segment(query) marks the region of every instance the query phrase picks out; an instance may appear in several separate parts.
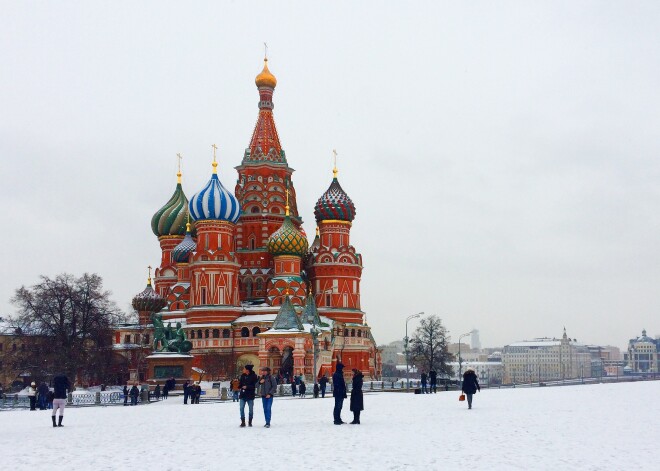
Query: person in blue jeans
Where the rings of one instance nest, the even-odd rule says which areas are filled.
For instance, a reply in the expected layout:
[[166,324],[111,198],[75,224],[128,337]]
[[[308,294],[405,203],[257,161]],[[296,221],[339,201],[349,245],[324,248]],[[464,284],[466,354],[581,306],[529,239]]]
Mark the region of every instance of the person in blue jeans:
[[239,402],[241,422],[240,427],[246,427],[245,418],[245,405],[247,404],[249,409],[248,424],[251,428],[253,417],[253,408],[256,389],[256,386],[259,380],[258,376],[253,371],[253,365],[249,364],[244,366],[244,368],[239,380],[240,391],[239,398]]
[[272,375],[269,367],[263,367],[261,370],[261,375],[259,381],[259,390],[262,400],[263,410],[264,408],[265,423],[264,427],[270,428],[272,404],[277,387],[277,379]]

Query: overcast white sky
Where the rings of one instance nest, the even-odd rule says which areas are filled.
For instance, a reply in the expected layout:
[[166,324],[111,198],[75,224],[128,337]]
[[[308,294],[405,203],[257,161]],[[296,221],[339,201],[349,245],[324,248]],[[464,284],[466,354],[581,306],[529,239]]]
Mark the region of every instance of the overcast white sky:
[[219,144],[220,178],[230,190],[256,120],[258,96],[253,77],[261,70],[264,40],[269,44],[270,69],[276,76],[275,119],[291,167],[307,234],[314,234],[313,205],[331,182],[331,149],[339,150],[340,183],[358,206],[351,240],[363,257],[362,306],[379,344],[402,338],[407,315],[421,311],[440,316],[453,337],[478,327],[484,347],[542,336],[561,336],[563,325],[578,341],[622,346],[645,327],[650,335],[660,334],[660,92],[660,2],[425,2],[73,2],[0,1],[0,151],[3,180],[0,189],[0,218],[3,222],[0,314],[14,312],[9,300],[16,287],[37,283],[39,274],[98,272],[122,309],[145,286],[146,266],[159,264],[159,245],[150,228],[150,217],[169,198],[175,186],[176,152],[183,153],[184,189],[189,197],[210,178],[211,143]]

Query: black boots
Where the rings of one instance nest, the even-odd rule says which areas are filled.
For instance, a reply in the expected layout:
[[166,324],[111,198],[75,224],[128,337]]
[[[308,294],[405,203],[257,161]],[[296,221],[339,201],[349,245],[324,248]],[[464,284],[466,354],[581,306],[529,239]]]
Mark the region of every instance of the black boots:
[[360,424],[360,413],[358,412],[354,412],[354,420],[349,424]]
[[63,415],[60,415],[58,419],[58,427],[62,427],[63,425],[62,426]]
[[[240,427],[244,427],[246,426],[245,419],[246,418],[241,418],[241,422]],[[249,417],[248,424],[249,427],[252,427],[252,417]]]
[[56,422],[56,418],[53,414],[53,416],[51,416],[52,420],[52,423],[53,427],[57,427]]
[[246,418],[242,418],[241,421],[240,427],[244,427],[246,426],[245,419]]
[[253,417],[250,416],[248,420],[248,426],[251,427],[252,427],[252,423]]

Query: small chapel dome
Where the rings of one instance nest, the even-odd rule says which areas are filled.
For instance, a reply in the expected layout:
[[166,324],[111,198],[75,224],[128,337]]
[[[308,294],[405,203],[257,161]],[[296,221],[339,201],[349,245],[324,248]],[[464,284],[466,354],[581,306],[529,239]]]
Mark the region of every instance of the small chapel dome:
[[267,247],[269,252],[274,256],[281,255],[292,255],[302,257],[308,252],[308,243],[307,239],[296,227],[291,220],[288,211],[284,220],[282,226],[273,233],[269,238]]
[[176,263],[188,263],[188,255],[196,249],[196,244],[192,237],[189,222],[186,225],[186,234],[184,238],[173,250],[171,254],[172,261]]
[[267,63],[268,59],[264,57],[264,66],[262,72],[257,75],[255,79],[255,83],[257,87],[264,87],[275,88],[277,83],[275,76],[269,71]]
[[132,301],[132,306],[136,311],[141,312],[147,311],[150,312],[158,312],[167,305],[167,301],[153,290],[151,283],[151,278],[149,278],[145,289],[134,297]]

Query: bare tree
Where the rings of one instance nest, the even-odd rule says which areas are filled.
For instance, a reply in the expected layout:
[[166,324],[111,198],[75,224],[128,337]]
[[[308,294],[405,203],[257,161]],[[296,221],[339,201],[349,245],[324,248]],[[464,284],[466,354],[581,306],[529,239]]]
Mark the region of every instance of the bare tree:
[[202,355],[201,363],[203,368],[209,376],[210,380],[216,380],[228,376],[230,368],[233,363],[231,354],[212,351]]
[[85,274],[78,278],[68,274],[61,274],[52,279],[42,275],[40,283],[28,288],[24,286],[16,290],[12,302],[17,308],[17,313],[6,320],[17,335],[40,340],[36,343],[43,348],[31,348],[23,360],[40,365],[47,365],[47,369],[54,371],[63,371],[72,377],[95,378],[102,380],[110,364],[112,325],[124,319],[123,315],[110,299],[110,293],[102,290],[102,278],[95,274]]
[[447,363],[452,360],[453,356],[447,349],[448,343],[448,333],[440,318],[436,315],[432,315],[421,319],[420,324],[413,334],[410,343],[410,355],[412,364],[427,371],[434,370],[439,374],[451,374],[451,368]]

